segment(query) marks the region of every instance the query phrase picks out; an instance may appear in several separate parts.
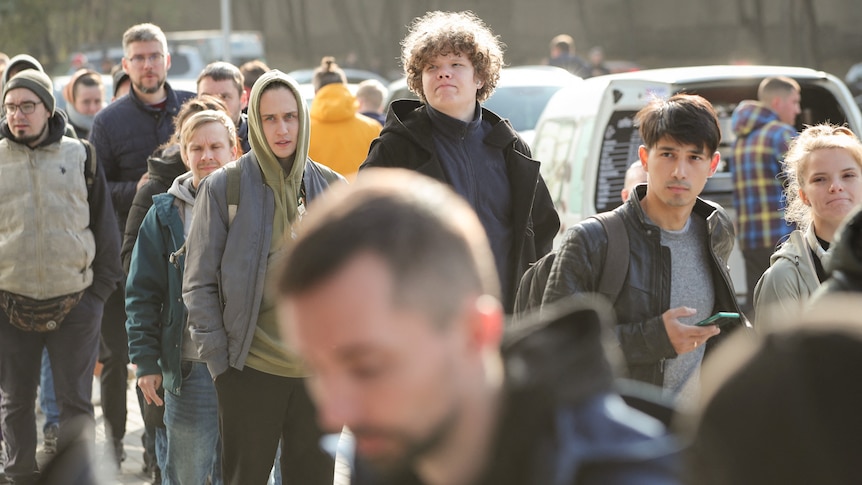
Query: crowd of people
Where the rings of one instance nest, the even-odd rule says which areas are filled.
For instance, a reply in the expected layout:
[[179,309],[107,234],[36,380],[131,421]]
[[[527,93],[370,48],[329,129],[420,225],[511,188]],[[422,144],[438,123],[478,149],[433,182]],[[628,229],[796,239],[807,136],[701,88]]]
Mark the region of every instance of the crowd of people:
[[[53,86],[38,60],[23,54],[10,59],[3,74],[0,128],[0,311],[0,430],[5,461],[0,483],[103,483],[97,460],[123,467],[128,365],[134,364],[138,402],[145,424],[144,471],[155,484],[332,484],[336,480],[334,440],[349,444],[350,484],[852,483],[855,477],[855,407],[862,399],[854,383],[862,338],[858,292],[862,290],[862,142],[849,128],[826,123],[795,129],[802,91],[792,78],[764,78],[756,99],[740,103],[733,114],[736,223],[722,207],[699,196],[720,163],[718,116],[708,100],[692,93],[652,99],[635,117],[643,143],[627,175],[620,208],[569,227],[555,251],[560,220],[530,147],[505,119],[481,105],[494,91],[504,63],[502,40],[473,12],[434,12],[414,18],[401,45],[406,83],[418,99],[384,103],[385,87],[368,81],[352,95],[334,58],[324,57],[314,75],[315,98],[307,104],[295,79],[258,61],[239,66],[217,61],[202,69],[195,93],[174,89],[167,80],[171,59],[164,33],[153,23],[133,25],[123,35],[124,59],[114,74],[114,99],[105,107],[102,77],[87,68],[76,70],[63,91],[67,110],[57,110]],[[551,43],[554,64],[601,76],[600,51],[590,66],[575,56],[570,36],[559,36]],[[739,304],[727,261],[737,238],[745,256],[750,297]],[[95,457],[92,386],[97,363],[107,441],[102,460]],[[42,450],[53,458],[43,467],[37,462],[36,396],[45,416]],[[548,267],[530,279],[530,309],[518,314],[524,278],[541,259]],[[624,250],[624,267],[608,261]]]

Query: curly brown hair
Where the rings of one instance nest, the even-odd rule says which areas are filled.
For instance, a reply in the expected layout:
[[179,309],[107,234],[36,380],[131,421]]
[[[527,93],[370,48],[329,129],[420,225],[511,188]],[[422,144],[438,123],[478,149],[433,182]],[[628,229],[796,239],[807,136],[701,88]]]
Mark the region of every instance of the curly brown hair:
[[483,82],[477,93],[477,100],[483,102],[494,92],[503,66],[503,51],[505,46],[483,21],[471,11],[455,12],[434,11],[417,18],[412,22],[407,36],[402,41],[402,62],[407,79],[408,88],[425,104],[426,100],[422,85],[422,72],[431,60],[437,56],[458,53],[469,59],[474,68],[477,79]]

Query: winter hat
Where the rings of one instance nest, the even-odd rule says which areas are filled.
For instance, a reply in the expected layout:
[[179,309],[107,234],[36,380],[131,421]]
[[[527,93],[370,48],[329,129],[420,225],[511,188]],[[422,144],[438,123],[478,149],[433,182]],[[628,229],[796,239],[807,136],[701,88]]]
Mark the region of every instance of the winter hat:
[[20,54],[11,58],[7,64],[6,68],[2,75],[2,85],[0,88],[5,87],[6,84],[12,76],[12,72],[16,71],[15,73],[25,70],[33,69],[44,72],[44,68],[38,60],[27,54]]
[[121,83],[128,79],[129,79],[129,75],[121,68],[120,68],[113,72],[112,76],[113,80],[113,93],[116,98],[118,89]]
[[44,104],[49,113],[54,114],[55,104],[55,99],[51,80],[45,73],[35,70],[26,70],[20,72],[10,79],[4,88],[3,93],[3,100],[5,100],[7,93],[13,89],[22,88],[27,88],[37,95]]

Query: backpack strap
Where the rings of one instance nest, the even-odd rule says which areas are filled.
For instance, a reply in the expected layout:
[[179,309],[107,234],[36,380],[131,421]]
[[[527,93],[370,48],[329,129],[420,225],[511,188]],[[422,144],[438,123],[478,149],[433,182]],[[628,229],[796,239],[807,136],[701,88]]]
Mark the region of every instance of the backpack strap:
[[239,164],[235,162],[229,164],[225,167],[227,179],[227,194],[228,216],[228,228],[231,225],[236,215],[238,206],[240,193],[241,171]]
[[615,210],[590,216],[601,223],[607,235],[608,246],[600,280],[598,286],[598,292],[607,297],[611,304],[615,302],[621,291],[629,268],[630,249],[628,236],[623,219]]
[[84,171],[86,186],[89,194],[92,190],[96,177],[97,163],[94,151],[94,147],[85,140],[79,139],[78,141],[82,144],[85,150],[86,156]]

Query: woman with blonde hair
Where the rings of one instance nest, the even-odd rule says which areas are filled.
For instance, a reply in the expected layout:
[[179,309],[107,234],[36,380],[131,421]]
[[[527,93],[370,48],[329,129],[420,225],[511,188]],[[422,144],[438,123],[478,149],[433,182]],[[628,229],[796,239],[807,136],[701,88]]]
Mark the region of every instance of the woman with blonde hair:
[[779,327],[790,316],[799,312],[810,295],[827,278],[823,266],[823,259],[841,222],[862,200],[862,142],[847,128],[826,123],[807,127],[791,144],[785,157],[786,197],[785,221],[796,223],[798,227],[771,257],[771,265],[755,286],[754,299],[756,319],[755,328]]

